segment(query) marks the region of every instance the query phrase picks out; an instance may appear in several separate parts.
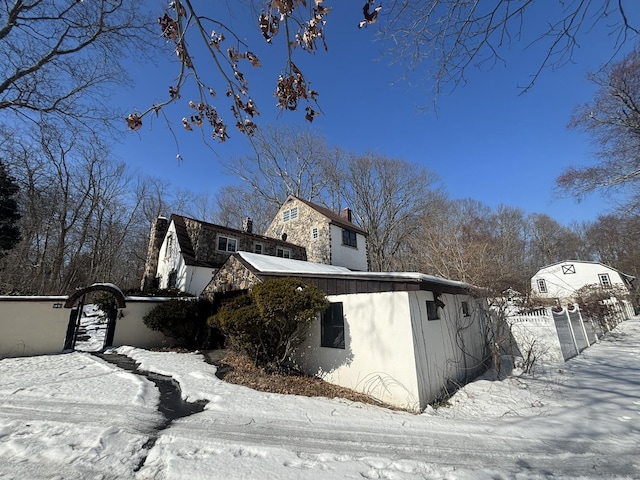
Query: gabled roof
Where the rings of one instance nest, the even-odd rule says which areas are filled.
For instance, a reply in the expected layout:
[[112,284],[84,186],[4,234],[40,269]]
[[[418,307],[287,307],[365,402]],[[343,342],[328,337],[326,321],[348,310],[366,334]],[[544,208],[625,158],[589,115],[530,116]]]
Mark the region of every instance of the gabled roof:
[[218,231],[229,234],[230,236],[239,237],[252,238],[257,241],[262,241],[280,245],[291,248],[300,246],[274,238],[252,233],[199,220],[175,214],[171,214],[170,223],[174,222],[178,244],[186,265],[213,268],[217,268],[221,265],[210,262],[206,259],[201,259],[196,257],[191,238],[188,233],[185,221],[185,219],[199,224],[204,229]]
[[542,267],[538,270],[534,276],[538,275],[541,271],[558,265],[567,264],[585,264],[600,265],[606,268],[614,271],[620,274],[621,276],[626,277],[630,281],[636,278],[635,276],[629,275],[622,272],[612,267],[601,262],[595,261],[571,260],[563,260],[565,261],[556,262]]
[[238,252],[233,255],[250,270],[257,275],[263,277],[275,277],[290,276],[301,277],[308,280],[326,280],[320,286],[327,285],[329,280],[337,281],[345,291],[335,291],[335,287],[323,288],[327,294],[354,293],[363,293],[387,291],[423,290],[438,291],[449,293],[467,293],[475,287],[466,283],[414,272],[370,272],[352,271],[347,268],[310,262],[273,257],[246,252]]
[[368,233],[340,215],[327,208],[295,196],[290,195],[283,204],[284,207],[289,199],[295,199],[303,203],[324,216],[333,224],[356,232],[367,237]]

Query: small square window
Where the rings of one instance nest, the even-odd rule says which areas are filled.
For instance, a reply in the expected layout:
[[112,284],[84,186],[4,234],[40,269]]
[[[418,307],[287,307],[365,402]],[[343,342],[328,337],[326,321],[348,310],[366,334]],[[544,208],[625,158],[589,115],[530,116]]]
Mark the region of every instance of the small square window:
[[342,302],[338,302],[334,303],[331,303],[327,309],[321,314],[321,346],[332,348],[345,349],[344,321],[343,308]]
[[427,300],[426,302],[427,312],[427,319],[430,320],[438,320],[440,319],[438,310],[436,302]]

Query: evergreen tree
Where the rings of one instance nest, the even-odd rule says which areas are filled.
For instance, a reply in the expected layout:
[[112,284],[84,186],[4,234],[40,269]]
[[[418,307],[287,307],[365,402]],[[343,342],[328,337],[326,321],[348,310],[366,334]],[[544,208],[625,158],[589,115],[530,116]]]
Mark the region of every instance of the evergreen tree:
[[21,217],[18,211],[18,206],[16,198],[19,188],[15,180],[7,171],[4,164],[0,161],[0,256],[3,256],[5,252],[14,248],[21,239],[20,232],[17,223]]

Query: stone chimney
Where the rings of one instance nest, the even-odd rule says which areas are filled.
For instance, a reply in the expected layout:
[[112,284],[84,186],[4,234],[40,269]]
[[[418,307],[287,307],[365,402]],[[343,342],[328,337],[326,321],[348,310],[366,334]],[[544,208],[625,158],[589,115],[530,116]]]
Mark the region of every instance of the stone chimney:
[[148,290],[154,287],[157,272],[160,250],[169,226],[169,221],[164,217],[159,216],[153,223],[151,229],[147,255],[143,277],[141,283],[141,290],[144,291]]
[[352,223],[352,212],[350,208],[345,208],[342,210],[341,217],[343,218],[349,222]]
[[245,217],[244,221],[243,219],[242,230],[246,233],[252,233],[253,227],[253,222],[251,218],[249,217]]

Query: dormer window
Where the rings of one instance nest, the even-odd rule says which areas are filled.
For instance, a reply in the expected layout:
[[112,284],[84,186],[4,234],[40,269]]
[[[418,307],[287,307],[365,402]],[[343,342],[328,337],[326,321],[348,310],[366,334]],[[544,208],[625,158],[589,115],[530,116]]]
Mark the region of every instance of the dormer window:
[[283,211],[282,214],[282,218],[285,223],[298,218],[298,211],[297,207],[293,207],[291,208]]

